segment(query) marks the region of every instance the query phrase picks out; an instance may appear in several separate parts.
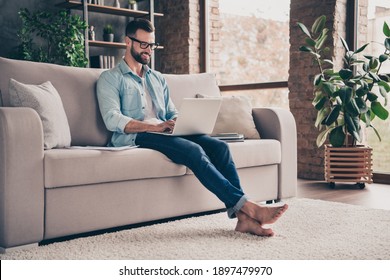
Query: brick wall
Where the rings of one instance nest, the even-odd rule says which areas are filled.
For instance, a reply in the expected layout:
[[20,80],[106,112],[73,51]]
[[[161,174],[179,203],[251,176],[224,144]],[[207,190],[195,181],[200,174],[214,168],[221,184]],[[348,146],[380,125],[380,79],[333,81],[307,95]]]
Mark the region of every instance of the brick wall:
[[318,72],[317,66],[311,63],[311,58],[308,54],[299,52],[298,49],[302,45],[304,36],[299,29],[296,24],[299,21],[310,27],[316,18],[323,14],[327,16],[327,25],[330,30],[338,30],[328,37],[328,45],[331,49],[330,56],[336,55],[340,57],[341,47],[337,42],[339,35],[344,36],[345,32],[346,4],[346,0],[330,0],[322,1],[300,0],[292,0],[290,14],[290,54],[289,89],[289,99],[290,109],[294,116],[297,124],[298,150],[298,177],[310,179],[324,179],[323,148],[316,147],[316,139],[319,131],[314,127],[317,111],[312,107],[313,92],[313,88],[312,84],[313,78]]
[[[156,19],[157,35],[160,43],[164,46],[164,50],[159,51],[158,64],[158,68],[161,72],[166,73],[184,74],[189,73],[197,73],[201,72],[201,44],[200,31],[201,21],[200,0],[161,0],[155,2],[156,6],[156,10],[164,13],[164,17]],[[219,48],[219,31],[221,27],[219,16],[219,0],[209,0],[209,51],[210,65],[216,67],[220,66],[219,56],[217,55]]]
[[219,4],[219,0],[209,0],[209,57],[209,65],[210,69],[218,69],[222,66],[219,55],[221,47],[220,46],[220,30],[222,27],[220,19]]
[[156,2],[156,10],[164,12],[164,17],[160,18],[156,21],[157,31],[159,38],[159,42],[164,45],[164,49],[159,52],[159,70],[164,73],[184,74],[189,73],[200,73],[200,9],[199,0],[161,0]]

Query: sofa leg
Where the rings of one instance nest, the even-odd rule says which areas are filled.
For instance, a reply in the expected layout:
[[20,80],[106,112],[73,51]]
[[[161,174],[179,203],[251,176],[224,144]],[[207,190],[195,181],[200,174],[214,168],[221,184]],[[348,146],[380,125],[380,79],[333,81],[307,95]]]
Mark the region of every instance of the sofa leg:
[[20,246],[5,248],[0,247],[0,254],[6,254],[7,252],[11,252],[21,250],[26,250],[38,247],[38,243],[31,243],[33,244],[28,244]]
[[277,203],[281,202],[281,199],[277,199],[273,200],[268,200],[267,199],[266,204],[270,204]]

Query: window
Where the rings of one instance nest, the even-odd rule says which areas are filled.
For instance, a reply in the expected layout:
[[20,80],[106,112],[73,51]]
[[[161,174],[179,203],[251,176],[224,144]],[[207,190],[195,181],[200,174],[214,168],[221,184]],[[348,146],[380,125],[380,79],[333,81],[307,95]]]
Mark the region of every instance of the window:
[[[390,0],[360,0],[358,9],[357,44],[358,48],[367,42],[371,44],[366,48],[365,53],[377,56],[383,53],[384,49],[383,43],[385,38],[382,31],[382,28],[385,21],[390,24]],[[372,129],[367,129],[366,133],[367,142],[373,149],[373,157],[374,173],[385,174],[390,174],[390,119],[385,120],[387,121],[375,120],[374,119],[373,124],[381,136],[382,140],[381,143]],[[381,73],[386,73],[390,75],[390,63],[386,63],[386,66],[381,67]],[[388,176],[385,182],[389,183],[390,181]],[[390,106],[388,103],[387,108],[390,112]],[[381,96],[379,92],[377,96]]]
[[[239,1],[223,0],[210,0],[208,28],[209,37],[208,71],[216,74],[220,85],[247,85],[245,92],[238,86],[239,91],[235,91],[234,88],[221,87],[223,94],[243,94],[252,96],[252,106],[278,106],[288,108],[288,92],[287,85],[289,66],[289,18],[290,0],[270,1],[263,1],[243,0]],[[266,85],[271,82],[270,89]]]

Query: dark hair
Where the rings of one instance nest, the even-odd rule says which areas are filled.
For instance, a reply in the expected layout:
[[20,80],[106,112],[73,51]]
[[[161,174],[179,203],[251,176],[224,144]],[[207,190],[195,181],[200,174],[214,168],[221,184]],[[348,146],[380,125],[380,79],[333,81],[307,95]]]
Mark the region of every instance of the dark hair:
[[149,20],[141,18],[140,18],[129,22],[126,27],[126,36],[134,36],[138,29],[141,29],[145,31],[150,33],[155,31],[155,27],[153,25]]

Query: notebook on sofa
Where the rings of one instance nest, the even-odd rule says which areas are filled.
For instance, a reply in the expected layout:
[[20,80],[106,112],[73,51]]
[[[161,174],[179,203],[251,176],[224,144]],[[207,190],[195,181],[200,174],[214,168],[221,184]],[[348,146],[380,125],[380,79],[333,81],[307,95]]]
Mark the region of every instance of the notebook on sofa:
[[161,134],[169,136],[181,136],[203,134],[211,134],[215,125],[219,111],[222,102],[221,98],[215,97],[217,98],[184,98],[179,111],[179,114],[172,132],[149,132],[152,133]]

